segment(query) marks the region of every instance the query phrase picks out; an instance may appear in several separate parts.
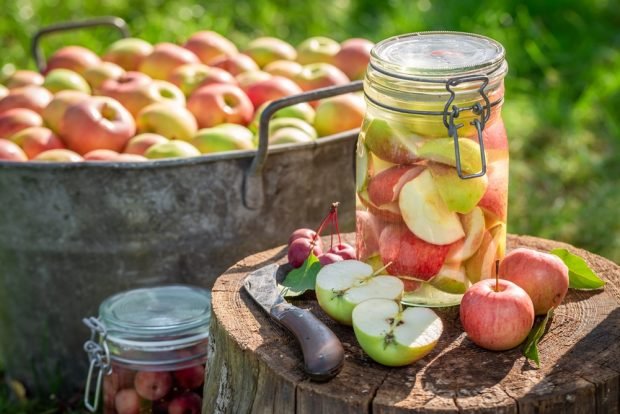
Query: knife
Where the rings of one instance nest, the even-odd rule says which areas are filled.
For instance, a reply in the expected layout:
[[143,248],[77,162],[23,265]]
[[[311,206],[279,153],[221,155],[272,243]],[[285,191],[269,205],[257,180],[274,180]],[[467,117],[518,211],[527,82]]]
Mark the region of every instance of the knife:
[[261,268],[249,274],[244,281],[244,288],[253,299],[257,303],[269,314],[271,318],[289,330],[300,344],[304,359],[304,371],[313,381],[327,381],[338,374],[344,363],[344,350],[340,341],[332,331],[309,311],[301,309],[285,301],[276,285],[276,276],[279,267],[276,263]]

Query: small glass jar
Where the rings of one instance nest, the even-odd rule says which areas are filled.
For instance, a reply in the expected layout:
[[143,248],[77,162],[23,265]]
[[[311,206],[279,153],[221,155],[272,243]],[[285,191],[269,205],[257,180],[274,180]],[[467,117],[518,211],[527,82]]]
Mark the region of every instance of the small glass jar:
[[367,110],[358,141],[356,154],[357,228],[357,247],[359,259],[400,278],[405,282],[404,304],[427,306],[457,305],[466,289],[478,280],[494,276],[495,261],[502,258],[505,252],[508,184],[508,143],[501,115],[507,66],[504,49],[498,42],[483,36],[457,32],[421,32],[390,38],[379,43],[373,48],[364,83]]
[[89,356],[90,365],[86,386],[84,403],[91,412],[96,411],[103,393],[103,414],[144,413],[178,413],[197,414],[201,412],[202,394],[207,356],[211,300],[210,291],[192,286],[171,285],[131,290],[111,296],[101,303],[98,318],[88,318],[83,321],[91,330],[91,338],[83,346]]

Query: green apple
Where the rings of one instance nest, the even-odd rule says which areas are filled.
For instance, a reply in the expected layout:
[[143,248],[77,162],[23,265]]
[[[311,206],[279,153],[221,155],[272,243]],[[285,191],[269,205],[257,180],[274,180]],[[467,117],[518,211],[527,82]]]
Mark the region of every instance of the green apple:
[[436,276],[430,282],[432,286],[444,292],[455,294],[463,294],[471,284],[466,275],[464,267],[459,264],[444,264]]
[[[279,110],[273,115],[271,119],[282,118],[297,118],[302,120],[311,125],[314,123],[315,115],[315,111],[309,103],[305,102],[304,102],[286,107]],[[271,102],[265,102],[255,111],[253,119],[249,126],[250,130],[255,133],[258,131],[261,115],[264,110]]]
[[400,210],[404,221],[411,232],[422,240],[435,245],[445,245],[453,243],[464,237],[465,233],[457,213],[449,210],[442,198],[434,182],[430,171],[426,169],[402,187],[398,201]]
[[317,139],[317,132],[311,125],[304,121],[298,118],[277,118],[272,120],[269,124],[269,132],[270,136],[276,133],[279,129],[288,128],[295,128],[300,130],[313,139]]
[[197,130],[197,122],[191,112],[181,105],[164,102],[157,102],[144,107],[139,113],[136,119],[139,133],[152,132],[163,136],[169,139],[178,139],[188,141],[193,137]]
[[451,247],[446,260],[447,263],[460,263],[470,258],[479,248],[482,242],[485,232],[485,216],[483,212],[479,207],[475,207],[470,213],[460,216],[461,223],[466,235],[464,239],[456,243]]
[[87,81],[80,75],[78,73],[68,69],[61,68],[57,69],[54,69],[46,74],[43,86],[51,92],[54,93],[64,90],[75,90],[89,94],[91,93],[91,89]]
[[117,64],[127,71],[136,71],[140,65],[143,59],[152,53],[154,47],[148,42],[138,38],[125,38],[116,41],[110,45],[103,56],[103,60]]
[[314,125],[320,137],[332,135],[354,129],[359,129],[363,122],[365,111],[365,103],[363,98],[354,94],[345,94],[321,100],[316,109],[316,115]]
[[340,44],[331,38],[317,36],[306,39],[297,46],[297,61],[303,65],[319,62],[332,63],[334,56],[340,51]]
[[200,155],[200,151],[188,142],[177,140],[172,140],[167,142],[156,144],[150,147],[149,148],[144,155],[147,159],[157,159],[172,158],[196,156]]
[[251,41],[243,53],[253,59],[261,68],[272,62],[279,60],[294,60],[297,56],[296,49],[286,42],[280,39],[272,37],[260,37]]
[[363,135],[365,144],[376,157],[388,162],[398,164],[410,164],[418,160],[417,149],[416,144],[419,139],[413,135],[407,136],[401,131],[392,127],[386,120],[376,118],[371,120]]
[[[423,158],[445,164],[456,168],[455,147],[453,138],[435,138],[433,139],[428,139],[418,148],[418,155]],[[480,147],[478,143],[470,139],[464,138],[458,138],[460,154],[461,170],[466,174],[471,174],[479,172],[482,168]]]
[[356,338],[363,350],[375,361],[386,366],[401,366],[410,364],[430,353],[436,345],[443,331],[443,325],[441,320],[435,312],[427,308],[413,307],[402,309],[397,302],[387,299],[369,299],[356,306],[352,315],[353,326]]
[[305,132],[297,128],[289,127],[285,127],[279,129],[272,134],[269,138],[269,146],[276,145],[288,144],[305,143],[310,143],[315,141],[315,139],[311,137]]
[[237,124],[221,124],[215,127],[200,129],[190,142],[203,154],[226,151],[254,149],[253,138],[253,134],[249,129]]
[[391,302],[400,299],[404,290],[403,281],[393,276],[374,274],[372,266],[363,262],[355,260],[344,260],[324,266],[317,275],[315,289],[318,302],[322,309],[331,317],[342,324],[351,325],[354,308],[361,302],[374,298],[382,298]]
[[488,179],[486,175],[474,178],[464,179],[460,178],[456,169],[445,164],[430,162],[428,165],[435,184],[443,200],[450,211],[466,214],[473,210],[485,193],[488,185]]
[[94,91],[98,92],[104,82],[110,79],[118,80],[125,74],[125,70],[117,64],[103,61],[98,65],[87,68],[82,75]]

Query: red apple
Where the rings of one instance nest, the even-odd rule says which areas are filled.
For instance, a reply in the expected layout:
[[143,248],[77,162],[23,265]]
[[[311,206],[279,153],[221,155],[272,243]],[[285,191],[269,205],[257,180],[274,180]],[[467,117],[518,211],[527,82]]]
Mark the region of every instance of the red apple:
[[201,31],[191,35],[183,46],[194,53],[200,60],[204,64],[209,65],[215,60],[221,57],[231,56],[238,53],[237,47],[229,40],[218,33],[211,31]]
[[557,307],[562,301],[568,291],[569,281],[568,268],[560,258],[554,255],[526,248],[517,248],[506,255],[499,265],[499,277],[511,281],[526,291],[533,303],[535,315],[545,315],[549,309]]
[[176,382],[181,389],[189,390],[194,389],[200,387],[204,383],[205,375],[205,366],[201,364],[175,371],[173,374],[173,376]]
[[83,157],[85,161],[113,161],[120,155],[118,152],[106,149],[97,149],[87,152]]
[[34,86],[42,86],[44,81],[44,76],[38,72],[30,70],[18,70],[11,74],[5,82],[5,86],[10,89],[20,88],[20,87],[33,85]]
[[500,221],[506,222],[507,216],[507,197],[509,173],[508,168],[508,159],[488,163],[486,174],[488,178],[488,183],[486,191],[481,200],[477,205],[490,214],[496,219]]
[[132,389],[121,389],[116,395],[114,399],[114,407],[117,414],[140,414],[140,399],[136,391]]
[[209,128],[224,123],[234,123],[243,125],[247,125],[252,119],[254,108],[249,98],[238,86],[226,84],[213,84],[201,87],[192,93],[187,103],[187,107],[197,119],[200,128]]
[[134,387],[139,396],[145,399],[152,401],[162,398],[172,389],[172,378],[169,372],[155,372],[141,371],[136,374],[134,381]]
[[[137,115],[137,126],[140,133],[150,132],[158,134],[170,139],[176,139],[186,141],[191,140],[198,128],[196,119],[189,110],[184,107],[164,102],[157,102],[146,107]],[[163,145],[168,143],[158,144]]]
[[41,116],[37,113],[28,109],[18,108],[14,108],[0,114],[0,137],[8,138],[22,130],[31,127],[42,126],[43,120]]
[[112,97],[121,103],[131,114],[135,119],[142,109],[156,102],[164,102],[174,104],[181,106],[185,106],[185,97],[182,91],[176,86],[169,82],[160,80],[153,80],[147,83],[136,82],[124,84],[114,90],[101,91],[104,95]]
[[523,289],[510,281],[499,279],[497,284],[500,289],[496,290],[496,279],[486,279],[473,284],[463,296],[460,306],[460,319],[464,329],[470,340],[483,348],[496,351],[508,350],[515,347],[524,341],[532,328],[534,320],[534,309],[531,299]]
[[40,86],[25,86],[20,88],[12,89],[9,94],[0,100],[0,114],[8,110],[15,108],[22,108],[29,109],[39,114],[41,114],[43,110],[49,103],[53,97],[52,93]]
[[307,91],[325,87],[346,84],[350,82],[349,78],[338,68],[328,63],[312,63],[314,64],[305,65],[302,71],[295,78],[295,82],[300,86],[303,91]]
[[43,119],[46,125],[55,132],[59,134],[61,120],[69,106],[90,98],[90,95],[83,92],[70,90],[65,90],[56,93],[50,102],[42,112]]
[[125,70],[117,64],[110,62],[101,62],[99,65],[91,67],[85,70],[83,74],[84,79],[86,80],[91,87],[93,91],[99,91],[104,82],[110,79],[118,80],[125,74]]
[[241,125],[228,123],[216,125],[215,127],[205,128],[198,130],[190,143],[196,147],[200,152],[204,154],[216,152],[242,150],[251,150],[255,148],[253,141],[254,136],[250,130]]
[[[484,146],[486,151],[496,150],[503,151],[508,151],[508,142],[506,130],[502,118],[498,118],[492,122],[487,122],[483,131],[483,138]],[[477,137],[473,138],[477,141]]]
[[112,161],[119,162],[138,162],[147,161],[148,159],[144,156],[136,154],[133,154],[121,153]]
[[149,43],[141,39],[135,38],[125,38],[116,41],[109,46],[102,59],[105,61],[117,64],[124,69],[128,71],[136,71],[145,57],[151,54],[153,50],[153,46]]
[[156,144],[161,143],[168,142],[168,139],[161,135],[153,133],[142,133],[131,138],[128,142],[123,152],[126,154],[144,155],[147,150],[152,146]]
[[272,133],[270,131],[269,142],[270,146],[289,144],[308,143],[316,140],[305,131],[301,129],[294,127],[283,127],[278,129]]
[[380,248],[380,254],[384,265],[389,265],[386,269],[390,275],[401,276],[409,276],[424,281],[429,281],[437,274],[442,267],[450,247],[450,245],[437,245],[431,244],[419,238],[409,231],[406,226],[391,224],[384,228],[381,233],[379,242]]
[[404,185],[419,175],[425,168],[419,165],[407,166],[397,165],[381,172],[371,178],[368,185],[368,195],[369,199],[374,205],[379,206],[397,201],[401,190]]
[[271,78],[273,76],[266,72],[258,70],[259,71],[250,71],[241,73],[235,77],[237,83],[241,89],[245,92],[247,92],[248,88],[253,85],[259,82],[265,81]]
[[302,91],[292,80],[278,76],[274,76],[269,79],[255,83],[248,88],[247,94],[256,109],[266,102],[279,99],[285,97],[302,93]]
[[24,151],[16,144],[8,139],[0,138],[0,161],[27,161],[28,158]]
[[168,408],[168,414],[200,414],[202,407],[202,401],[201,397],[194,393],[186,393],[179,396],[172,400]]
[[363,79],[365,75],[367,67],[370,61],[370,53],[375,44],[370,41],[362,38],[354,38],[346,40],[342,43],[340,49],[333,58],[332,63],[348,76],[352,80],[356,80]]
[[190,63],[199,63],[198,59],[194,53],[180,46],[170,43],[158,43],[154,48],[151,54],[145,57],[142,61],[139,67],[139,71],[145,73],[154,79],[167,80],[171,74],[177,67]]
[[340,44],[331,38],[318,36],[316,37],[312,37],[305,40],[297,46],[297,61],[303,65],[320,62],[331,63],[334,57],[340,49]]
[[95,149],[109,149],[119,152],[124,148],[127,142],[135,133],[136,127],[133,117],[119,102],[109,97],[97,96],[70,106],[66,111],[61,121],[60,133],[68,147],[80,154],[84,154]]
[[252,71],[256,71],[260,69],[254,60],[250,57],[244,54],[239,53],[229,56],[223,56],[212,61],[210,66],[220,68],[225,70],[234,76],[236,76],[244,72]]
[[272,75],[285,77],[289,79],[294,80],[296,76],[302,72],[303,67],[300,63],[292,61],[286,60],[277,60],[266,65],[263,69],[266,72]]
[[32,161],[57,162],[78,162],[83,161],[83,157],[75,152],[70,150],[64,149],[52,149],[39,153]]
[[331,135],[350,130],[360,128],[363,122],[366,108],[364,100],[361,96],[354,94],[346,94],[322,100],[316,108],[316,112],[314,126],[317,132],[320,137]]
[[201,86],[216,83],[238,84],[236,80],[231,74],[220,68],[210,67],[200,63],[181,65],[172,72],[168,80],[181,89],[187,97],[195,90]]
[[288,43],[280,39],[272,37],[262,37],[252,40],[244,51],[244,53],[251,57],[261,68],[272,62],[278,60],[295,60],[297,53],[295,49]]
[[66,147],[54,132],[47,128],[41,127],[32,127],[23,130],[12,136],[11,140],[22,148],[30,160],[42,152],[53,149],[62,149]]
[[62,68],[71,70],[81,75],[85,70],[93,66],[100,64],[101,60],[95,53],[88,49],[80,46],[67,46],[57,50],[48,60],[44,73],[49,73],[52,69]]

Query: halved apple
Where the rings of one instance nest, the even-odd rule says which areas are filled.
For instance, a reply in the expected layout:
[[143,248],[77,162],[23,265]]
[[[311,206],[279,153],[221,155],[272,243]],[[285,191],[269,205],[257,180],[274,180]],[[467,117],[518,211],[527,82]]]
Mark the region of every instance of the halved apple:
[[366,145],[375,155],[383,160],[397,164],[411,164],[420,158],[416,155],[417,149],[416,145],[418,140],[416,136],[412,134],[406,134],[391,126],[387,120],[375,118],[371,120],[369,125],[364,134],[364,141]]
[[444,264],[444,265],[430,283],[436,288],[444,292],[455,294],[463,294],[471,284],[466,275],[464,267],[459,264]]
[[371,178],[368,184],[368,192],[369,200],[374,204],[378,206],[397,201],[402,187],[408,182],[420,174],[424,170],[424,166],[414,165],[404,165],[402,166],[395,166],[388,169],[377,174]]
[[[456,168],[455,147],[453,138],[436,138],[434,139],[428,139],[422,144],[418,150],[418,155],[423,158],[451,166]],[[478,143],[468,138],[458,138],[459,145],[461,166],[462,171],[467,174],[472,174],[481,171],[482,166],[481,159],[480,147]]]
[[371,299],[357,305],[352,313],[353,326],[356,338],[362,348],[374,361],[387,366],[401,366],[409,364],[427,355],[436,345],[443,331],[443,325],[441,320],[435,312],[427,308],[412,307],[403,309],[396,302],[385,299]]
[[449,210],[464,214],[469,213],[478,203],[486,192],[488,181],[487,175],[469,179],[461,179],[458,174],[455,168],[439,163],[432,162],[428,165],[437,188],[441,196]]
[[384,265],[389,265],[386,269],[388,273],[397,276],[404,276],[416,278],[416,280],[425,281],[431,280],[439,271],[443,264],[451,245],[438,245],[428,243],[409,231],[405,225],[391,224],[384,228],[379,239],[380,253]]
[[398,205],[404,221],[409,229],[419,238],[434,245],[447,245],[455,242],[464,237],[465,233],[457,214],[449,210],[439,193],[429,170],[425,170],[404,185],[400,192]]
[[468,214],[459,217],[466,235],[464,239],[454,244],[451,248],[446,258],[446,263],[460,263],[468,259],[477,251],[481,244],[485,233],[485,216],[482,210],[478,207],[476,207]]
[[375,298],[383,298],[392,301],[401,299],[404,289],[402,281],[394,276],[382,275],[375,275],[371,266],[360,261],[354,260],[344,260],[324,266],[317,275],[315,289],[318,302],[322,309],[331,317],[342,324],[351,325],[352,321],[352,313],[356,305],[364,301]]

